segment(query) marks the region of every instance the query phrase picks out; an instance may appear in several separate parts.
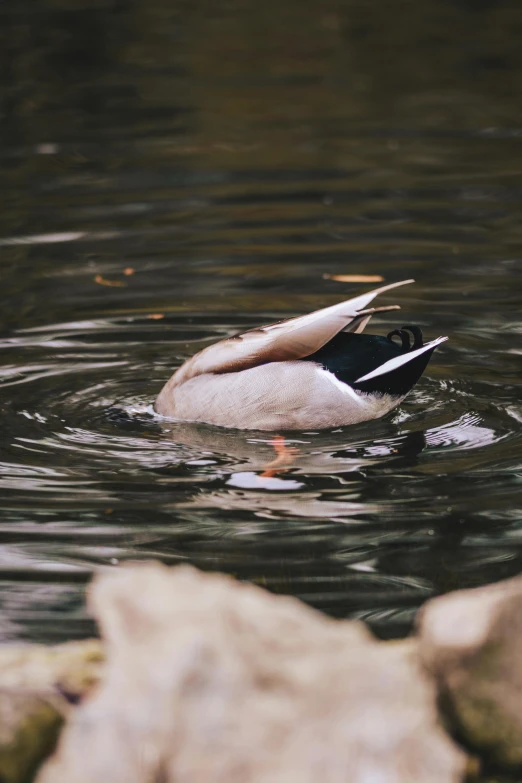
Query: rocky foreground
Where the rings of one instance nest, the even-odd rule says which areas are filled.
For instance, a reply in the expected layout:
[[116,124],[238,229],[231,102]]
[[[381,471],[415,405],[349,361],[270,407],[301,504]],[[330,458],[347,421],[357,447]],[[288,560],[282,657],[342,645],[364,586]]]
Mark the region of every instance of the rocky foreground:
[[5,783],[242,783],[450,783],[467,780],[522,781],[522,767],[522,577],[474,590],[460,591],[429,601],[420,613],[416,635],[402,642],[378,642],[361,622],[332,620],[292,598],[278,596],[219,574],[206,574],[188,566],[169,568],[154,563],[119,567],[96,578],[89,591],[89,607],[99,623],[102,639],[53,647],[24,646],[0,648],[0,782]]

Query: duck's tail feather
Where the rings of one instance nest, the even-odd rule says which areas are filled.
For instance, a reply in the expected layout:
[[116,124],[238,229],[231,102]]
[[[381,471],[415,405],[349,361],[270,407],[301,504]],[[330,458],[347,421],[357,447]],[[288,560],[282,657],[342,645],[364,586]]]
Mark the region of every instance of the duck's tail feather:
[[353,310],[359,312],[365,308],[378,295],[387,291],[409,284],[414,283],[415,279],[409,279],[385,285],[371,291],[348,300],[350,305]]
[[390,306],[376,307],[358,311],[357,314],[342,331],[357,334],[362,333],[373,315],[379,313],[395,310],[399,310],[401,309],[399,305],[392,305]]

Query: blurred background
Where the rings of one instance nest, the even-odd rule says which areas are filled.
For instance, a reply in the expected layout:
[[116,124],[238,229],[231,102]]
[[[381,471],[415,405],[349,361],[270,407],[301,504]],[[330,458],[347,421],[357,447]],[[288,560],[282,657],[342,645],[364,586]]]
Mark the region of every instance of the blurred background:
[[[490,582],[519,572],[522,535],[521,259],[522,253],[522,8],[517,0],[395,0],[386,4],[375,0],[22,0],[0,5],[0,638],[51,641],[84,636],[94,631],[84,609],[84,586],[95,566],[114,567],[124,559],[153,558],[225,571],[301,599],[337,617],[364,617],[381,637],[404,635],[425,598],[450,589]],[[151,402],[175,367],[198,349],[239,330],[337,302],[373,286],[338,281],[330,276],[362,274],[418,281],[380,304],[399,302],[404,310],[373,321],[372,331],[382,334],[404,323],[418,323],[429,338],[449,334],[415,391],[399,409],[381,421],[328,432],[294,433],[288,437],[297,452],[290,468],[271,477],[262,476],[275,453],[268,433],[244,433],[203,426],[160,423],[151,413]]]

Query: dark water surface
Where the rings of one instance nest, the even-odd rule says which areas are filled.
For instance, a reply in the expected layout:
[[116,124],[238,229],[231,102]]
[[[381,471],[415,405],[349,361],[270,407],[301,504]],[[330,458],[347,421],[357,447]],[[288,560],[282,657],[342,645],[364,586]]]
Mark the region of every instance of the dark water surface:
[[[145,557],[221,570],[300,598],[338,617],[365,617],[382,636],[405,634],[421,602],[442,591],[497,580],[521,571],[522,520],[521,357],[522,313],[522,7],[519,2],[405,2],[233,1],[30,0],[0,6],[1,117],[0,315],[0,636],[57,641],[93,632],[83,606],[83,588],[94,567]],[[414,276],[418,282],[379,303],[401,302],[404,314],[374,320],[374,331],[383,334],[401,323],[419,323],[429,338],[449,334],[417,388],[398,411],[378,422],[319,433],[294,433],[290,439],[298,452],[290,469],[270,477],[260,475],[275,456],[270,435],[191,425],[162,426],[146,411],[165,380],[183,359],[226,334],[339,301],[370,286],[347,285],[323,277],[332,274],[382,274],[388,282]]]

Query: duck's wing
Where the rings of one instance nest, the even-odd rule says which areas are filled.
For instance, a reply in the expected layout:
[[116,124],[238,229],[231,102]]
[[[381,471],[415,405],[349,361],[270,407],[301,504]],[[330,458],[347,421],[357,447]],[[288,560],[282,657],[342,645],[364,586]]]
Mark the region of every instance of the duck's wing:
[[423,354],[433,350],[442,343],[448,340],[448,336],[441,336],[425,344],[417,349],[411,350],[393,358],[385,362],[372,371],[367,373],[355,381],[356,385],[396,371],[400,368],[408,364]]
[[270,362],[289,361],[309,356],[318,350],[341,330],[361,332],[373,313],[393,309],[399,309],[398,306],[366,309],[378,294],[415,281],[406,280],[384,286],[356,297],[305,315],[254,329],[224,340],[206,348],[184,363],[177,371],[172,379],[175,386],[191,378],[206,373],[225,373],[236,372]]

